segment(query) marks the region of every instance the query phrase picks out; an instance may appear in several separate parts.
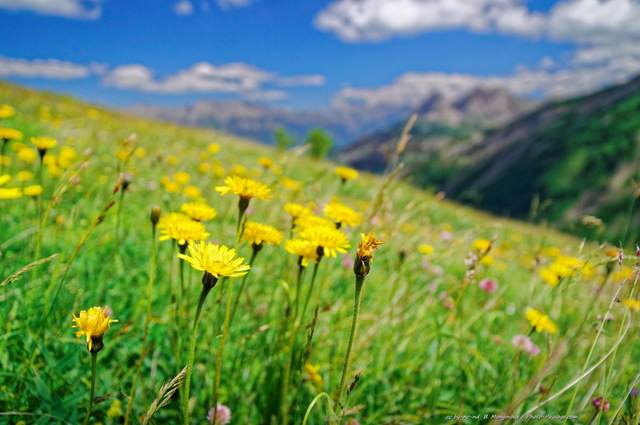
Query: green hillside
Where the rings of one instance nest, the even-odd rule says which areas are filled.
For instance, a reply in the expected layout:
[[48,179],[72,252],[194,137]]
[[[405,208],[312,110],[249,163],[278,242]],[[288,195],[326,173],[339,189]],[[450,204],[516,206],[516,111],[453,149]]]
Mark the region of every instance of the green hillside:
[[[576,423],[637,423],[640,400],[629,391],[638,385],[638,309],[634,252],[623,255],[614,246],[597,246],[547,228],[496,217],[433,196],[387,176],[364,175],[342,182],[332,162],[310,159],[301,148],[282,152],[229,135],[133,118],[63,97],[0,83],[0,103],[15,108],[15,115],[0,119],[0,127],[20,130],[24,139],[4,141],[0,195],[0,424],[210,424],[209,411],[219,401],[217,420],[231,412],[231,424],[488,424],[492,416],[542,415],[542,423],[557,423],[547,415],[571,416]],[[205,299],[201,292],[211,284],[211,277],[177,257],[181,245],[170,237],[197,238],[237,249],[239,263],[209,253],[200,257],[201,268],[228,274],[252,263],[247,275],[220,279]],[[270,225],[307,248],[308,267],[299,269],[302,257],[289,253],[273,234],[273,244],[236,238],[252,236],[250,221]],[[171,221],[186,201],[206,202],[218,211],[209,221]],[[242,198],[215,187],[232,187],[232,175],[256,180],[243,225]],[[354,315],[357,271],[372,267],[363,285],[360,311]],[[43,136],[57,139],[41,160],[30,139]],[[376,251],[355,245],[371,230],[384,243]],[[77,340],[73,332],[94,331],[93,345],[105,344],[96,357],[89,353],[85,334]],[[153,234],[150,216],[153,206],[161,206],[163,227]],[[192,346],[195,350],[190,386],[180,373],[189,362]],[[298,221],[292,222],[290,202],[309,208]],[[609,411],[597,410],[597,396],[611,404]],[[199,304],[202,308],[198,329],[193,326]],[[105,314],[116,320],[104,330]],[[359,317],[357,331],[351,331],[354,317]]]
[[[586,236],[597,237],[602,235],[611,242],[625,240],[631,243],[640,237],[640,211],[634,208],[637,195],[638,167],[640,162],[640,79],[585,97],[550,104],[489,135],[461,155],[469,160],[467,164],[442,187],[454,198],[469,201],[489,211],[524,218],[534,214],[537,220],[556,222],[563,228]],[[605,226],[598,229],[586,224],[594,221],[583,216],[593,216],[603,221]]]

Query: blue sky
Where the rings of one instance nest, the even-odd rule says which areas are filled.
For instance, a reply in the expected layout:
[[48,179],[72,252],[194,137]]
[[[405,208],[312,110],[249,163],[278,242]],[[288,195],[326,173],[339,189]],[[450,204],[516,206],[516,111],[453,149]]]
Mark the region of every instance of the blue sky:
[[0,0],[0,15],[4,36],[0,48],[0,78],[29,86],[69,93],[94,102],[117,106],[142,102],[175,105],[187,104],[201,98],[240,99],[265,102],[295,109],[338,108],[364,104],[373,107],[417,102],[436,90],[453,98],[477,86],[501,86],[520,96],[558,97],[583,93],[633,77],[640,72],[640,4],[637,0],[288,0]]

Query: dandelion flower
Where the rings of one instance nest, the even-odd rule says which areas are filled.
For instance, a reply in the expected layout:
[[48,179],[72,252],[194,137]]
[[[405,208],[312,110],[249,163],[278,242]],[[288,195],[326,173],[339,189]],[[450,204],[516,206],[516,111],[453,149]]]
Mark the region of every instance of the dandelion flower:
[[245,225],[244,232],[242,236],[242,240],[247,240],[254,246],[260,246],[264,243],[278,245],[283,241],[284,237],[282,233],[277,229],[275,227],[251,221],[247,221]]
[[15,111],[14,108],[8,105],[4,104],[3,104],[1,105],[0,106],[0,119],[9,117],[15,115]]
[[484,252],[488,250],[491,246],[491,242],[489,240],[482,238],[480,238],[473,241],[473,248],[480,252]]
[[347,167],[342,166],[338,166],[334,170],[337,176],[341,178],[343,182],[349,180],[357,178],[359,174],[357,170]]
[[336,227],[334,222],[325,218],[313,215],[314,214],[306,214],[300,216],[294,220],[294,224],[299,230],[303,230],[307,228],[314,227],[321,227],[334,228]]
[[77,342],[81,336],[86,336],[87,347],[90,352],[96,353],[103,348],[103,335],[110,327],[110,323],[118,321],[110,318],[107,312],[107,307],[93,307],[88,310],[81,310],[79,318],[73,314],[73,320],[76,324],[71,328],[81,328],[75,333]]
[[8,142],[10,140],[16,140],[18,141],[23,139],[23,134],[19,131],[14,129],[8,128],[0,128],[0,139],[2,139],[4,143]]
[[434,251],[434,249],[432,245],[427,244],[423,244],[423,245],[418,246],[418,251],[423,254],[425,255],[429,255],[433,253]]
[[53,148],[57,146],[57,140],[50,137],[43,136],[41,137],[31,137],[31,141],[38,149],[42,153],[49,149]]
[[295,192],[296,191],[300,190],[302,187],[302,183],[300,182],[285,176],[281,176],[280,179],[281,184],[287,189]]
[[321,226],[314,226],[305,228],[300,232],[299,236],[304,239],[308,240],[313,243],[316,247],[322,248],[322,255],[337,258],[337,252],[346,253],[346,248],[350,247],[347,236],[343,232],[336,228]]
[[532,308],[527,308],[525,313],[527,319],[530,323],[533,328],[538,332],[546,331],[554,335],[557,331],[557,325],[553,322],[552,322],[548,316]]
[[37,197],[41,195],[43,191],[43,187],[40,185],[29,185],[24,188],[23,191],[25,195],[33,197]]
[[178,257],[189,262],[194,269],[205,272],[213,276],[217,279],[221,276],[232,277],[237,277],[245,275],[250,269],[249,265],[243,264],[244,258],[235,258],[236,251],[225,246],[208,243],[202,241],[196,244],[194,243],[188,245],[188,255],[178,253]]
[[195,221],[185,214],[179,213],[169,213],[161,216],[157,227],[161,230],[162,234],[158,241],[163,241],[171,239],[177,240],[179,245],[184,246],[189,242],[202,241],[210,236],[205,227],[202,223]]
[[29,164],[33,163],[36,159],[38,155],[38,154],[34,149],[28,148],[23,148],[19,150],[18,150],[17,154],[18,158],[25,162]]
[[267,169],[271,168],[274,164],[275,163],[273,159],[271,158],[265,157],[262,157],[258,158],[258,163],[263,167],[266,169]]
[[270,190],[267,186],[249,178],[245,178],[234,175],[226,178],[224,182],[226,186],[219,186],[214,189],[224,195],[228,193],[232,193],[238,195],[243,199],[248,200],[255,197],[263,200],[267,200],[273,196],[270,192]]
[[299,217],[303,215],[311,215],[312,213],[310,209],[302,205],[295,203],[289,203],[285,204],[283,208],[294,219]]
[[539,274],[543,281],[548,284],[552,287],[556,287],[559,282],[560,278],[554,271],[549,268],[544,268],[539,270]]
[[35,175],[32,172],[28,171],[21,171],[15,174],[18,181],[25,182],[31,181],[35,179]]
[[[0,187],[0,200],[11,199],[16,199],[22,197],[22,192],[20,188],[4,188]],[[1,186],[8,182],[11,178],[11,176],[7,174],[3,175],[0,175],[0,186]]]
[[325,206],[324,211],[324,215],[329,218],[333,220],[339,227],[343,225],[350,226],[355,226],[359,225],[362,221],[362,216],[353,209],[345,205],[338,202],[331,202]]
[[317,246],[310,241],[298,238],[294,238],[286,241],[284,245],[286,251],[301,258],[300,265],[304,267],[308,266],[310,260],[317,262],[318,257]]
[[184,185],[188,184],[191,180],[191,179],[190,175],[186,172],[182,171],[173,174],[173,180],[179,184]]
[[192,219],[196,221],[207,221],[212,219],[217,216],[217,212],[214,208],[203,202],[188,202],[181,205],[181,211],[188,215]]
[[640,301],[637,299],[627,298],[622,301],[622,304],[629,308],[629,309],[637,311],[640,311]]
[[184,187],[183,192],[184,195],[191,199],[197,199],[201,197],[202,195],[200,189],[195,186],[191,185],[189,185]]
[[[231,421],[231,413],[230,409],[226,406],[218,403],[216,408],[211,408],[208,413],[207,419],[211,425],[224,425],[228,425]],[[214,423],[214,417],[215,419],[215,424]]]

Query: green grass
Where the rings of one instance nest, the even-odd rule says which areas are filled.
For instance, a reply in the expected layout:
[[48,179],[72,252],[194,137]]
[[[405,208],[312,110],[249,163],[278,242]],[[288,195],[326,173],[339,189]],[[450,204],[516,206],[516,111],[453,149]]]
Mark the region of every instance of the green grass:
[[[337,390],[350,329],[355,283],[350,265],[360,233],[372,231],[383,241],[365,283],[360,318],[347,384],[362,373],[348,400],[349,415],[364,424],[430,424],[479,423],[476,419],[447,419],[448,415],[522,414],[553,396],[614,349],[596,370],[543,406],[534,414],[579,416],[575,423],[588,423],[595,411],[590,399],[600,395],[611,401],[611,409],[593,423],[628,423],[639,402],[626,397],[637,375],[638,327],[634,312],[612,299],[635,298],[634,276],[624,281],[616,262],[605,255],[605,249],[539,226],[493,217],[429,195],[401,182],[392,182],[376,202],[384,178],[365,174],[343,186],[333,172],[335,164],[307,158],[300,149],[281,152],[228,135],[143,120],[89,106],[71,99],[0,84],[0,100],[15,107],[16,115],[0,123],[24,132],[26,145],[31,136],[51,135],[61,142],[53,152],[70,145],[80,154],[71,167],[55,178],[45,172],[45,212],[40,258],[34,258],[39,223],[35,199],[0,200],[0,282],[34,260],[58,254],[55,258],[24,273],[21,279],[0,287],[0,423],[58,424],[83,422],[89,395],[91,359],[84,343],[75,341],[71,315],[91,307],[109,305],[117,321],[104,336],[105,347],[98,355],[97,400],[90,423],[123,424],[114,402],[125,411],[142,344],[152,244],[149,210],[156,204],[165,212],[178,211],[186,196],[165,191],[160,179],[185,170],[219,216],[205,224],[213,242],[234,246],[238,198],[214,192],[225,176],[197,170],[202,161],[229,170],[242,164],[249,175],[272,187],[272,201],[251,200],[250,219],[273,225],[288,234],[291,220],[281,207],[287,202],[327,204],[334,196],[361,212],[366,222],[357,228],[345,228],[352,244],[349,255],[322,259],[311,304],[291,348],[289,331],[297,261],[281,247],[264,246],[246,282],[252,305],[243,296],[226,342],[221,373],[220,402],[232,409],[232,424],[282,424],[282,373],[291,353],[318,368],[322,382],[312,381],[309,373],[294,366],[285,399],[289,424],[300,424],[310,402],[323,390],[332,397]],[[201,287],[201,273],[185,266],[188,308],[175,311],[179,266],[173,241],[159,242],[151,310],[149,352],[144,357],[130,423],[139,423],[163,384],[176,376],[185,365],[193,315]],[[221,281],[206,299],[200,323],[190,402],[192,423],[204,424],[211,404],[217,351],[225,311],[227,282]],[[565,256],[576,256],[593,266],[590,274],[577,271],[552,288],[538,274],[556,258],[549,247],[557,247]],[[496,237],[488,259],[478,265],[472,283],[491,276],[499,282],[497,293],[486,293],[475,283],[465,286],[466,262],[475,239]],[[559,326],[556,334],[534,332],[524,315],[527,305],[545,313]],[[183,422],[178,393],[151,418],[155,424]],[[273,157],[283,175],[302,183],[299,190],[286,189],[280,176],[257,165],[259,156]],[[516,334],[528,334],[541,351],[536,357],[519,354],[510,341]],[[9,148],[11,181],[2,187],[21,185],[14,176],[21,170],[37,171],[38,161],[27,165]],[[116,202],[71,260],[79,243],[111,199]],[[134,176],[127,192],[112,194],[121,171]],[[324,400],[312,411],[310,424],[324,423]],[[597,317],[611,306],[614,317],[600,332]],[[116,154],[143,147],[147,153],[122,161]],[[199,158],[211,143],[220,144],[220,152]],[[239,246],[239,254],[248,259],[252,249],[245,242]],[[434,247],[428,256],[417,250],[424,243]],[[302,288],[308,290],[311,273],[308,269]],[[311,341],[307,334],[318,310]],[[171,154],[179,158],[177,165],[167,163]],[[624,260],[632,268],[636,256]],[[122,142],[135,132],[128,146]],[[380,211],[369,220],[372,209]]]

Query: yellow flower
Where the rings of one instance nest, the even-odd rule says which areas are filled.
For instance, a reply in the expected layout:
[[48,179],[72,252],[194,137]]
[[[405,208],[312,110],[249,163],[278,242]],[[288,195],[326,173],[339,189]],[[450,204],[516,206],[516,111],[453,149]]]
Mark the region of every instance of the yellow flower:
[[[22,197],[22,191],[18,188],[0,188],[0,200],[9,199],[16,199]],[[0,186],[1,186],[8,182],[11,178],[11,176],[7,174],[0,176]]]
[[6,118],[14,115],[15,113],[15,109],[10,106],[5,104],[1,104],[3,105],[0,105],[0,118]]
[[278,230],[275,227],[251,221],[247,221],[245,225],[244,232],[242,236],[242,240],[247,240],[253,245],[262,245],[263,243],[279,245],[284,240],[283,234]]
[[185,213],[194,220],[199,221],[207,221],[212,219],[217,216],[217,212],[214,208],[203,202],[188,202],[181,205],[181,211]]
[[306,375],[306,379],[313,382],[317,387],[321,387],[323,383],[323,378],[319,373],[320,365],[315,366],[309,363],[307,363],[302,367]]
[[300,216],[294,220],[295,226],[300,230],[311,227],[321,227],[336,228],[335,223],[330,220],[311,214],[306,214]]
[[18,150],[17,154],[18,158],[29,164],[33,163],[36,159],[38,154],[37,153],[34,149],[28,148],[24,148],[19,150]]
[[219,152],[220,150],[220,145],[216,143],[213,143],[209,145],[207,149],[211,154],[215,154]]
[[209,237],[210,235],[206,230],[205,226],[201,223],[193,220],[185,214],[179,213],[171,213],[162,215],[158,223],[157,228],[161,230],[162,234],[158,241],[163,241],[171,239],[177,240],[179,245],[184,245],[188,242],[201,241]]
[[177,156],[173,155],[171,155],[167,157],[167,164],[170,165],[177,165],[180,161],[180,160]]
[[147,154],[147,153],[146,149],[139,147],[134,150],[134,155],[138,158],[144,158]]
[[200,198],[202,194],[200,190],[200,189],[195,186],[191,185],[187,185],[183,190],[183,194],[189,198],[192,199],[196,199]]
[[622,303],[630,309],[638,311],[640,310],[640,301],[637,299],[632,299],[628,298],[623,300]]
[[179,184],[184,185],[188,184],[191,180],[191,178],[189,174],[183,171],[179,172],[178,172],[173,175],[173,180]]
[[362,221],[361,215],[351,208],[347,206],[337,202],[331,202],[325,206],[324,211],[324,215],[340,225],[353,226],[359,225]]
[[115,399],[111,404],[106,414],[109,419],[115,419],[123,416],[123,413],[120,400],[119,399]]
[[26,186],[23,190],[24,194],[28,196],[37,197],[41,195],[43,191],[43,189],[41,185],[29,185],[31,186]]
[[50,137],[43,136],[41,137],[33,137],[31,138],[31,142],[41,151],[45,151],[48,149],[53,148],[57,146],[57,140]]
[[11,165],[11,158],[7,156],[4,156],[0,155],[0,164],[7,166]]
[[560,278],[552,269],[548,268],[544,268],[539,271],[539,274],[543,281],[550,285],[550,286],[555,287],[559,282]]
[[244,176],[248,174],[247,168],[244,166],[240,164],[236,164],[231,167],[229,174],[231,175]]
[[262,157],[258,158],[258,163],[263,167],[267,169],[273,166],[274,164],[274,160],[270,158],[266,157]]
[[9,141],[10,140],[18,140],[18,141],[23,139],[23,134],[19,131],[14,129],[8,128],[0,128],[0,139],[1,139],[5,142]]
[[203,173],[207,173],[209,172],[211,168],[209,164],[205,162],[198,164],[198,168],[199,172]]
[[110,323],[118,321],[116,320],[112,320],[107,314],[106,307],[93,307],[88,310],[82,310],[79,317],[76,317],[73,313],[73,320],[76,324],[72,328],[80,328],[80,331],[75,332],[77,342],[81,336],[85,336],[86,338],[88,350],[93,353],[100,351],[103,347],[102,338],[104,334],[110,327]]
[[493,257],[489,255],[484,255],[480,261],[480,263],[486,266],[487,267],[489,267],[494,264],[495,260],[494,257]]
[[344,181],[354,179],[358,177],[358,171],[351,168],[340,166],[339,166],[335,168],[335,173]]
[[294,219],[299,217],[303,215],[311,215],[312,213],[310,209],[300,204],[294,203],[289,202],[284,205],[284,210]]
[[181,188],[181,187],[178,183],[171,181],[170,181],[165,184],[164,185],[165,190],[170,193],[176,193],[180,192]]
[[532,308],[527,308],[525,313],[527,319],[537,332],[547,331],[552,334],[555,334],[557,331],[557,325],[551,321],[548,316]]
[[226,178],[224,182],[226,186],[219,186],[214,189],[224,195],[228,193],[232,193],[237,195],[246,200],[250,199],[254,197],[264,200],[267,200],[273,196],[270,192],[270,189],[266,186],[252,179],[239,177],[234,175]]
[[294,255],[301,257],[301,264],[304,268],[308,266],[308,260],[313,260],[311,261],[317,262],[318,256],[317,250],[317,246],[310,241],[298,238],[294,238],[286,241],[284,245],[286,251]]
[[206,272],[217,278],[221,276],[232,277],[237,277],[245,275],[250,270],[250,266],[246,264],[242,264],[245,259],[241,257],[235,258],[235,249],[230,249],[225,246],[202,242],[196,244],[189,244],[188,249],[189,255],[182,254],[178,254],[178,257],[189,262],[194,269]]
[[620,269],[613,273],[612,278],[614,282],[620,282],[631,278],[634,274],[633,269],[627,266],[624,266]]
[[73,165],[75,161],[78,157],[77,151],[73,148],[69,146],[64,146],[59,150],[58,157],[59,165],[65,169],[69,169]]
[[491,246],[491,242],[489,240],[482,238],[480,238],[473,241],[473,248],[480,252],[484,252],[488,250]]
[[33,173],[29,171],[21,171],[15,174],[18,181],[25,182],[34,180],[35,177]]
[[300,190],[302,187],[302,183],[299,182],[295,180],[285,176],[281,176],[280,179],[281,184],[287,189],[295,192],[296,191]]
[[317,247],[321,247],[324,256],[337,258],[337,252],[346,253],[346,248],[350,247],[347,236],[343,232],[338,229],[324,226],[314,226],[312,227],[304,228],[299,235],[302,238],[310,241]]
[[428,244],[424,244],[419,246],[418,247],[418,251],[423,254],[425,255],[429,255],[433,253],[434,251],[434,247]]

